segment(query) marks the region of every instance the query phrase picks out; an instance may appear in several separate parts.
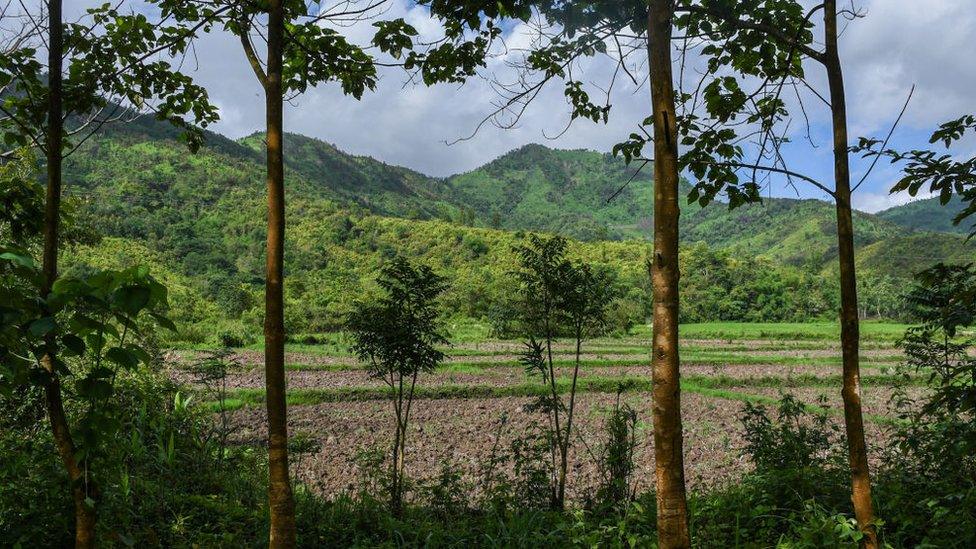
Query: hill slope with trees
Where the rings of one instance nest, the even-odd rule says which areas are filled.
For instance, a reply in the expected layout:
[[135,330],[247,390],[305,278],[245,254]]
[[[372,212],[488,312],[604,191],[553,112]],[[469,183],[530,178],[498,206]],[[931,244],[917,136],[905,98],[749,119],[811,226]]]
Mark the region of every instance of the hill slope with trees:
[[[488,318],[505,290],[507,269],[512,265],[511,248],[524,237],[522,231],[560,232],[576,239],[571,248],[615,272],[632,304],[623,315],[638,321],[647,313],[645,261],[651,196],[650,173],[640,173],[611,156],[589,151],[554,150],[538,145],[523,146],[472,172],[441,180],[366,157],[351,156],[322,141],[297,135],[286,135],[289,234],[286,253],[292,331],[331,330],[356,295],[369,290],[371,275],[386,259],[400,253],[428,263],[454,280],[456,289],[447,295],[455,315]],[[261,133],[236,141],[211,133],[199,154],[187,154],[175,130],[145,118],[95,135],[66,164],[69,193],[81,198],[87,221],[108,236],[106,248],[120,250],[120,261],[137,248],[170,266],[167,277],[232,318],[249,323],[257,319],[264,262],[264,174]],[[731,211],[719,202],[707,208],[684,204],[680,225],[685,245],[683,284],[697,296],[698,306],[684,308],[684,319],[704,320],[704,311],[718,311],[722,319],[779,320],[817,317],[832,311],[835,289],[826,282],[836,258],[831,206],[818,200],[776,199]],[[912,232],[880,217],[859,213],[854,217],[864,277],[902,279],[940,259],[964,260],[973,254],[959,235]],[[801,288],[822,288],[804,304],[791,303],[784,293]],[[187,314],[195,322],[215,310],[210,305]],[[757,305],[759,293],[781,296]],[[909,253],[921,241],[929,254]],[[749,285],[768,278],[762,291]],[[608,205],[607,198],[623,188]]]

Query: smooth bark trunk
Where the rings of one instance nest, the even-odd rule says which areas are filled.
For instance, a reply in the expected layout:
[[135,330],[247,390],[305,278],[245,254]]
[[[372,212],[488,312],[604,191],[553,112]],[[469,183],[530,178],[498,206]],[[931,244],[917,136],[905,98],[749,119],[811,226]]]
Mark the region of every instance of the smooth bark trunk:
[[649,4],[647,37],[654,133],[654,248],[650,267],[653,289],[653,412],[659,546],[664,549],[691,547],[683,465],[683,437],[681,420],[678,342],[678,222],[679,218],[677,133],[672,75],[671,34],[674,11],[671,0],[652,0]]
[[561,448],[559,477],[557,499],[558,508],[562,510],[565,506],[565,491],[568,473],[568,454],[570,442],[572,435],[572,430],[575,406],[575,401],[580,364],[581,344],[581,334],[577,331],[576,338],[576,343],[575,362],[570,391],[570,399],[567,411],[566,428],[565,438],[563,437],[564,442]]
[[[63,35],[61,0],[51,0],[48,4],[49,25],[48,50],[48,115],[46,163],[47,171],[43,252],[42,264],[43,276],[42,297],[47,299],[58,276],[59,223],[62,180],[63,98],[62,87]],[[96,516],[94,508],[88,504],[89,494],[85,470],[76,458],[76,447],[72,438],[64,407],[59,374],[56,370],[56,343],[53,334],[46,337],[46,352],[41,361],[49,376],[45,388],[45,403],[55,444],[70,481],[75,517],[75,548],[94,548]]]
[[286,390],[284,363],[283,264],[285,219],[285,205],[282,144],[283,132],[282,46],[284,26],[282,0],[271,0],[270,4],[267,41],[267,70],[265,83],[267,128],[267,182],[268,216],[265,316],[264,330],[265,342],[265,366],[268,421],[270,540],[270,548],[295,547],[296,533],[294,501],[289,477]]
[[835,165],[835,185],[841,300],[840,320],[843,368],[843,387],[842,391],[851,475],[852,501],[859,527],[865,533],[864,546],[873,548],[878,546],[874,523],[869,470],[864,430],[860,389],[859,358],[859,327],[851,198],[846,106],[843,76],[838,49],[837,9],[836,0],[828,0],[825,4],[825,64],[828,76],[833,126],[833,141]]

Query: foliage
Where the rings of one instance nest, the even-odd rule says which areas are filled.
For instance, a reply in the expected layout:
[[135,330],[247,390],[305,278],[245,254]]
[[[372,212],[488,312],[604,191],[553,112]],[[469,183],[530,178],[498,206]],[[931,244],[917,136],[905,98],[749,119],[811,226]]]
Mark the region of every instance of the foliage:
[[[915,196],[922,190],[937,196],[940,206],[947,206],[956,198],[952,223],[956,226],[976,212],[976,157],[959,158],[948,152],[952,145],[976,130],[976,115],[968,114],[942,124],[931,134],[929,144],[941,143],[946,152],[937,152],[933,150],[916,149],[905,152],[884,148],[887,143],[875,139],[861,138],[852,151],[861,153],[866,158],[887,158],[893,163],[903,164],[904,176],[892,187],[891,192],[907,191],[911,196]],[[969,235],[973,236],[975,228],[970,226]]]
[[943,411],[949,414],[971,414],[976,408],[976,362],[968,352],[976,343],[972,337],[962,337],[960,331],[976,323],[976,271],[971,263],[964,265],[937,265],[916,275],[917,282],[906,298],[909,314],[921,324],[907,330],[901,342],[908,360],[908,365],[918,371],[930,371],[929,381],[935,389],[934,395],[926,407],[926,412]]
[[[199,408],[177,386],[143,367],[119,375],[109,413],[120,421],[112,445],[102,445],[92,456],[100,480],[98,501],[100,546],[160,545],[164,546],[213,545],[235,545],[234,540],[259,540],[264,530],[262,514],[263,488],[259,474],[260,456],[249,449],[235,449],[225,457],[224,467],[218,467],[218,447],[206,441],[212,427],[210,414]],[[54,448],[49,429],[39,428],[34,431],[0,430],[0,443],[7,458],[0,469],[0,546],[63,546],[73,540],[69,495],[62,487],[67,480]],[[85,412],[83,403],[71,400],[66,403],[73,423]]]
[[638,444],[637,425],[637,411],[626,403],[621,404],[620,397],[625,387],[621,386],[618,391],[616,400],[605,421],[604,428],[606,439],[600,450],[597,463],[602,475],[602,482],[596,494],[596,500],[599,504],[619,508],[623,508],[635,499],[636,494],[632,484],[636,466],[634,456]]
[[[550,495],[552,507],[563,508],[568,469],[568,453],[572,443],[577,381],[580,365],[581,346],[585,339],[602,332],[607,318],[607,307],[615,293],[612,283],[604,274],[596,272],[586,263],[574,263],[566,258],[567,241],[561,237],[543,238],[530,234],[529,243],[516,249],[520,268],[513,274],[518,281],[518,321],[520,330],[527,340],[519,360],[527,374],[539,377],[550,393],[539,396],[531,408],[546,415],[549,428],[546,432],[550,447],[551,462]],[[565,334],[574,340],[575,360],[567,403],[559,395],[552,351],[556,338]]]
[[160,314],[166,305],[166,290],[141,267],[119,271],[102,271],[83,278],[63,277],[57,281],[47,299],[38,299],[40,276],[32,258],[7,251],[0,259],[0,274],[3,278],[0,333],[1,389],[10,392],[23,385],[45,386],[51,370],[41,364],[41,357],[47,354],[50,344],[62,350],[62,356],[52,357],[52,368],[59,376],[73,378],[77,398],[86,404],[86,413],[80,417],[78,428],[81,434],[80,455],[84,456],[113,434],[119,421],[105,411],[114,394],[113,382],[121,371],[132,370],[140,364],[150,364],[151,357],[141,341],[153,321],[169,327],[173,324]]
[[228,376],[241,368],[241,364],[233,355],[230,349],[223,348],[204,352],[202,356],[194,361],[188,370],[193,377],[195,382],[202,387],[201,394],[210,401],[217,404],[215,412],[217,417],[212,434],[207,436],[208,443],[211,439],[216,440],[218,461],[220,465],[227,452],[227,443],[231,430],[229,412],[227,403],[229,396],[227,382]]
[[419,374],[432,372],[445,357],[439,346],[448,343],[439,325],[436,301],[446,288],[445,279],[426,266],[414,267],[405,259],[397,257],[384,266],[377,281],[384,294],[373,303],[362,302],[348,318],[347,327],[354,340],[352,348],[359,360],[366,364],[372,377],[382,380],[390,389],[395,418],[395,426],[392,444],[390,505],[395,514],[402,511],[406,440],[412,404]]
[[747,444],[745,450],[753,462],[758,473],[763,474],[786,470],[801,471],[808,468],[824,467],[830,464],[831,452],[834,442],[833,431],[826,412],[819,412],[808,418],[809,414],[805,405],[792,395],[787,394],[783,396],[778,409],[778,418],[775,422],[770,419],[764,406],[746,403],[742,418]]

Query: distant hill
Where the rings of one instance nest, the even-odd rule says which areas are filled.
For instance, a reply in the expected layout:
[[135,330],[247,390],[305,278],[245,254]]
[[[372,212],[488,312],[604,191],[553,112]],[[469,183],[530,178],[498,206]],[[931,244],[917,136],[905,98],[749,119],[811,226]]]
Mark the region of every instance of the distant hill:
[[653,202],[650,167],[638,175],[637,169],[609,155],[583,150],[554,150],[535,143],[512,151],[473,171],[451,177],[446,181],[454,202],[472,209],[478,219],[492,227],[510,229],[527,229],[561,233],[572,237],[590,240],[648,235],[649,220]]
[[[350,155],[323,141],[300,135],[287,133],[284,140],[286,170],[315,186],[317,194],[343,202],[353,203],[377,214],[417,219],[439,218],[452,219],[459,215],[459,208],[444,199],[449,194],[447,185],[441,180],[398,166],[392,166],[368,157]],[[240,143],[263,158],[265,137],[263,133],[256,133],[242,139]]]
[[908,277],[922,268],[941,262],[961,263],[976,261],[976,242],[966,240],[963,236],[954,234],[926,232],[917,232],[891,237],[874,243],[859,250],[857,264],[863,273],[885,274],[898,278]]
[[951,222],[957,214],[964,209],[964,205],[958,198],[954,197],[943,207],[938,197],[918,200],[903,205],[887,209],[877,213],[878,217],[892,222],[902,227],[915,230],[961,234],[969,234],[973,222],[965,220],[960,225],[955,225]]
[[[361,279],[384,258],[400,252],[441,262],[447,271],[479,288],[497,288],[504,267],[486,258],[502,257],[523,231],[558,232],[582,241],[630,240],[612,248],[615,266],[628,265],[630,281],[641,279],[653,207],[651,171],[640,172],[611,156],[585,150],[557,150],[538,145],[523,146],[473,171],[447,178],[436,178],[367,157],[350,155],[322,141],[288,133],[285,138],[286,155],[287,231],[286,268],[290,274],[289,296],[307,308],[333,311],[333,297],[362,284]],[[264,274],[265,173],[262,134],[255,134],[237,141],[208,133],[205,147],[196,154],[188,153],[176,130],[146,117],[131,124],[107,128],[84,144],[65,164],[67,192],[85,198],[85,212],[100,231],[147,253],[186,281],[180,282],[224,309],[239,314],[252,308]],[[837,263],[833,205],[821,201],[776,198],[731,211],[719,201],[706,208],[682,202],[681,233],[685,245],[702,242],[728,251],[728,265],[757,259],[817,277],[830,273]],[[864,275],[881,275],[904,279],[940,260],[966,260],[975,254],[959,234],[925,233],[902,226],[904,217],[893,209],[878,216],[857,212],[855,218],[859,262]],[[470,310],[484,310],[486,297],[473,292],[462,300]],[[372,237],[363,230],[384,226],[383,238]],[[434,249],[450,255],[438,261]],[[602,258],[612,249],[598,246]],[[932,217],[919,209],[918,218]]]

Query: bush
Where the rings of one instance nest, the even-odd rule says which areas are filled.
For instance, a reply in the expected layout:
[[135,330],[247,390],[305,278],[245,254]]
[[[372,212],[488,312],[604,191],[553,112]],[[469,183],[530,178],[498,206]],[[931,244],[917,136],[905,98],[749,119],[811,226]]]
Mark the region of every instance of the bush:
[[[247,472],[260,470],[262,454],[246,449],[238,449],[225,458],[225,467],[219,467],[217,447],[206,440],[212,421],[207,412],[192,405],[192,399],[179,392],[179,388],[159,375],[143,369],[119,377],[114,415],[122,422],[113,444],[105,445],[92,458],[99,494],[98,506],[100,546],[128,545],[179,546],[249,545],[264,536],[264,490],[261,476]],[[0,452],[5,456],[0,471],[0,546],[68,546],[73,538],[72,512],[66,477],[45,424],[29,437],[16,430],[0,430]],[[79,413],[77,404],[68,410],[71,414]]]

